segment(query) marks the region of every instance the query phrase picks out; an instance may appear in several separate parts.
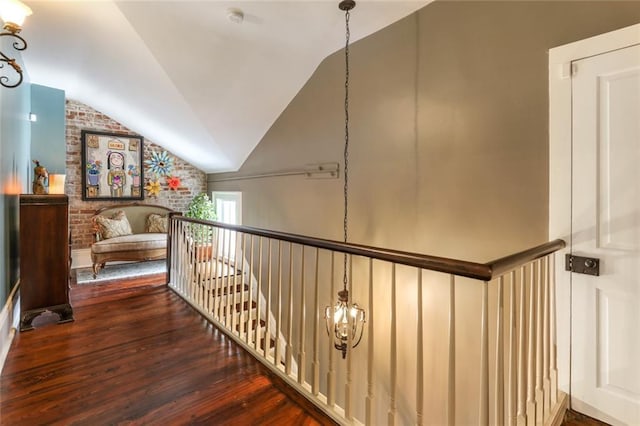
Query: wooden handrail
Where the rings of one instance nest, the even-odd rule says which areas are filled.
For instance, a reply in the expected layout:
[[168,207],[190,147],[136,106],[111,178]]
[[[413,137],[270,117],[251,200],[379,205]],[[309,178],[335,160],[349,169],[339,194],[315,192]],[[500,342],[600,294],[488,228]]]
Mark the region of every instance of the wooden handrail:
[[237,225],[231,225],[218,222],[202,220],[184,217],[172,217],[172,220],[177,220],[216,227],[255,235],[318,248],[376,259],[405,265],[484,281],[488,281],[523,264],[554,252],[566,246],[565,242],[559,239],[486,263],[480,263],[395,250],[364,245],[317,238],[276,231]]
[[563,239],[556,239],[514,254],[503,257],[487,263],[485,264],[490,268],[492,277],[497,277],[516,268],[521,265],[555,252],[567,246],[566,243]]

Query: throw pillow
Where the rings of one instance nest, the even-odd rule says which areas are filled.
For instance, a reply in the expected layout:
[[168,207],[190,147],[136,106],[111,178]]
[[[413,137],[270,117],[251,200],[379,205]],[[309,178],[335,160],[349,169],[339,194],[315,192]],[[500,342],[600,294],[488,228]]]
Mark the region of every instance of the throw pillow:
[[145,232],[150,233],[168,233],[168,215],[161,215],[152,213],[147,216],[146,224],[146,228]]
[[124,211],[118,210],[113,214],[111,218],[100,215],[96,215],[93,219],[97,229],[103,240],[106,239],[127,235],[131,235],[132,233],[131,227]]

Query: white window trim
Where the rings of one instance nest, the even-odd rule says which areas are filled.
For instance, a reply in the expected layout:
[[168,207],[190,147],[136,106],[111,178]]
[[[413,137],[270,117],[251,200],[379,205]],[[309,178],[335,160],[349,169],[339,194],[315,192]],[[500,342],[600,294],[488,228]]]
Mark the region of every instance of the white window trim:
[[221,221],[217,209],[217,200],[221,200],[236,201],[236,224],[241,226],[242,222],[242,192],[236,191],[212,191],[211,198],[214,203],[216,207],[216,214],[218,217],[217,221]]

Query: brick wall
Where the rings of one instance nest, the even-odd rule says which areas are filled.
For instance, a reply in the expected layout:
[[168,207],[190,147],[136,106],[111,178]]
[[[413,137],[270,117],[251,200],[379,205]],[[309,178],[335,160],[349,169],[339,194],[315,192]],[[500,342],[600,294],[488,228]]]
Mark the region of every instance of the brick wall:
[[[117,201],[82,201],[81,150],[81,130],[89,130],[130,134],[136,134],[109,117],[78,101],[66,100],[66,184],[65,193],[69,196],[70,206],[70,224],[72,232],[72,249],[88,248],[92,241],[92,235],[91,218],[97,209],[107,206],[121,203]],[[206,191],[207,186],[205,173],[170,153],[174,159],[172,174],[181,178],[181,187],[177,190],[169,190],[167,184],[162,182],[162,190],[157,198],[148,197],[145,193],[145,199],[141,203],[162,205],[178,211],[184,212],[192,198],[199,193]],[[146,138],[144,144],[144,160],[148,159],[151,151],[160,151],[165,150]]]

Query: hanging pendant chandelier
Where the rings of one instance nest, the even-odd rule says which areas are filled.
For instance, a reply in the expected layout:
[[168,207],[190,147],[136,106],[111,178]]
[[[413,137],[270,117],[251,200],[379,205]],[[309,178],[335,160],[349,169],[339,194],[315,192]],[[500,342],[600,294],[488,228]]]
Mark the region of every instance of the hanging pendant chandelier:
[[[349,276],[348,271],[348,257],[345,252],[344,258],[343,289],[338,292],[338,300],[335,305],[325,307],[325,318],[327,331],[333,340],[334,347],[342,353],[342,357],[345,359],[349,346],[356,347],[362,339],[365,320],[365,311],[354,303],[350,303],[348,287]],[[339,3],[339,9],[345,12],[346,43],[345,48],[345,134],[344,157],[344,243],[348,241],[348,159],[349,137],[349,47],[350,32],[349,25],[350,12],[355,6],[355,0],[344,0]]]

